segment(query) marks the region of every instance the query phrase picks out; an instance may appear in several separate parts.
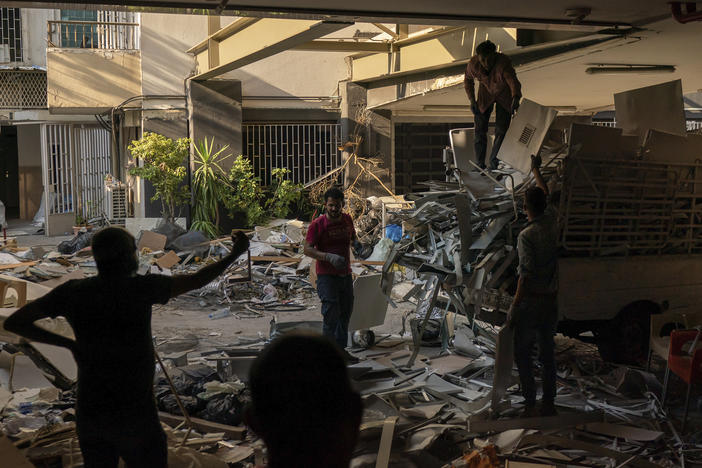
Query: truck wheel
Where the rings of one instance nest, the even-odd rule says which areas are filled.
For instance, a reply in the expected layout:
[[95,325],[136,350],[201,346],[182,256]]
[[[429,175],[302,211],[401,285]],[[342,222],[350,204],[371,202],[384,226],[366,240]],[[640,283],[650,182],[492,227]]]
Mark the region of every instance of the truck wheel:
[[611,321],[600,327],[596,334],[598,348],[603,359],[607,361],[625,364],[639,364],[646,361],[648,355],[650,332],[650,317],[652,313],[659,313],[659,308],[655,303],[640,301],[627,306]]

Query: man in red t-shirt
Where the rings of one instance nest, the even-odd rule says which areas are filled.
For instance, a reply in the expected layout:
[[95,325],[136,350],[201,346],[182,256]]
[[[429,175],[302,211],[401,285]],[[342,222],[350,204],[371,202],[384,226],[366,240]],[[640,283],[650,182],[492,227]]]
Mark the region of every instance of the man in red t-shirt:
[[347,344],[348,336],[348,326],[353,306],[353,284],[350,263],[350,246],[356,239],[354,226],[350,215],[341,212],[344,205],[344,196],[342,191],[336,188],[331,188],[324,193],[326,214],[315,219],[308,228],[304,251],[305,255],[316,259],[317,289],[322,304],[323,326],[323,334],[337,343],[344,350]]

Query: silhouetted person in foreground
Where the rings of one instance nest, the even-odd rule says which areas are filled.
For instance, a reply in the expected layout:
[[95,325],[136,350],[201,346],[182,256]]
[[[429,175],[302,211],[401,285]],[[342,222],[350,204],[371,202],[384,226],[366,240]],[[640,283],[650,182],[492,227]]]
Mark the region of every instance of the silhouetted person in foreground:
[[[68,281],[36,300],[21,308],[6,320],[5,329],[31,340],[64,347],[72,351],[78,366],[76,425],[85,468],[117,468],[120,456],[130,468],[167,468],[167,450],[166,437],[160,425],[153,393],[153,384],[155,367],[151,328],[151,306],[156,303],[165,304],[172,297],[204,286],[219,276],[241,254],[248,248],[248,239],[240,232],[233,238],[234,244],[229,255],[191,275],[136,275],[138,261],[134,237],[124,229],[112,227],[99,231],[92,240],[92,248],[99,274],[91,278]],[[64,316],[75,331],[75,341],[36,327],[35,322],[40,318]]]
[[249,427],[263,439],[268,449],[268,468],[322,468],[348,468],[357,439],[362,413],[360,395],[352,390],[342,351],[326,337],[312,334],[297,333],[284,336],[273,341],[255,361],[250,371],[250,385],[252,401],[245,414],[245,419]]

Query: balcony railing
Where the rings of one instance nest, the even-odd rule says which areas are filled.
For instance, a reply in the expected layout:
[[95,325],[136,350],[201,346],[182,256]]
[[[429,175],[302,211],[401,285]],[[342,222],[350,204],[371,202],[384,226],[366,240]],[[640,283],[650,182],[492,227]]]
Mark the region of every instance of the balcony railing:
[[124,50],[138,50],[140,46],[140,36],[139,23],[109,22],[79,21],[47,21],[47,41],[49,47],[64,48],[78,48]]

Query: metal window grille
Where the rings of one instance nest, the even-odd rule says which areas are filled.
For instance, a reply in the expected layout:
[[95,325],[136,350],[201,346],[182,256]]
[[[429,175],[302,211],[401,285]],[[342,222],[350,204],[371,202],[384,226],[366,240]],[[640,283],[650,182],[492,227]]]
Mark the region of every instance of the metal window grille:
[[111,142],[110,133],[103,128],[88,126],[83,126],[75,129],[79,201],[78,211],[86,220],[98,216],[103,209],[105,193],[104,184],[105,175],[110,172],[110,160]]
[[320,123],[290,124],[280,123],[278,124],[244,124],[242,127],[244,155],[250,159],[254,168],[254,173],[260,178],[263,185],[270,185],[272,172],[276,168],[284,168],[290,170],[289,179],[296,183],[307,183],[342,165],[342,156],[339,147],[341,143],[341,124]]
[[0,8],[0,63],[15,62],[23,62],[22,35],[20,8]]
[[0,70],[0,108],[9,109],[20,109],[43,108],[47,108],[47,85],[46,72],[41,70]]
[[49,215],[74,212],[88,218],[98,215],[103,208],[104,192],[104,178],[110,169],[111,142],[109,132],[99,127],[90,125],[56,124],[47,124],[43,126],[44,138],[45,184],[48,195],[47,202]]
[[72,153],[71,149],[73,142],[70,125],[58,124],[48,124],[44,126],[46,150],[45,152],[46,188],[48,195],[48,215],[59,214],[73,212],[73,192],[74,186]]

